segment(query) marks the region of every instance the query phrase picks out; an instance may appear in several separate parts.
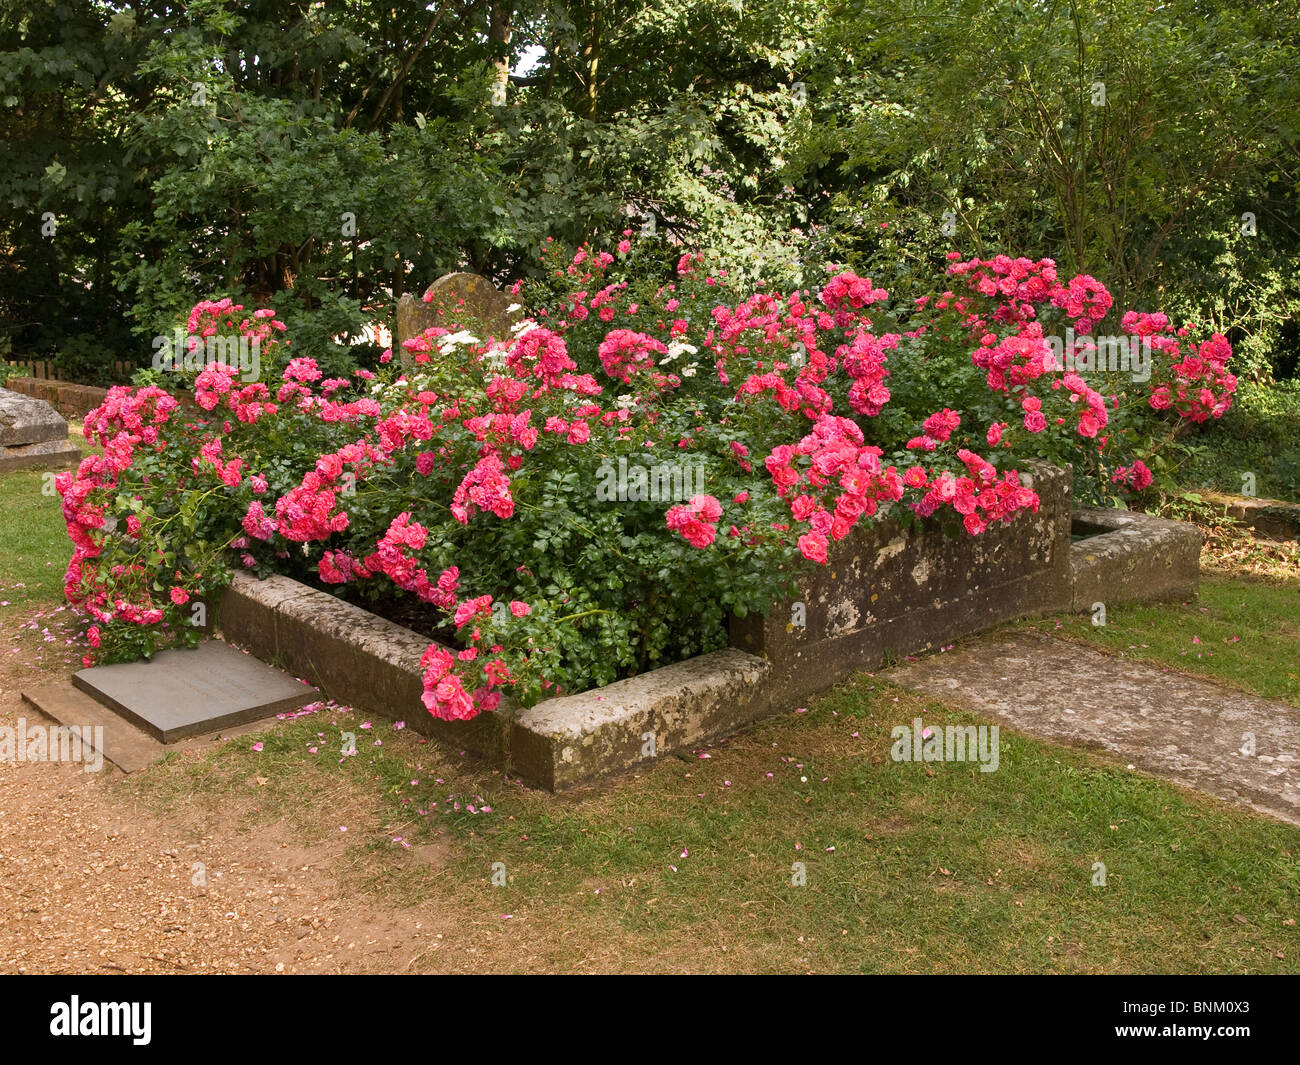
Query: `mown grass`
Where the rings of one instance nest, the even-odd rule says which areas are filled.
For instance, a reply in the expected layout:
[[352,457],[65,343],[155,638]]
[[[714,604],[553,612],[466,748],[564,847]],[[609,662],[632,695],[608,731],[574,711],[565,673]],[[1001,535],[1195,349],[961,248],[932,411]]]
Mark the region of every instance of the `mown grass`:
[[16,471],[0,478],[0,569],[0,601],[8,601],[8,606],[0,605],[0,621],[8,614],[27,613],[33,605],[62,599],[63,576],[71,551],[58,496],[53,490],[52,475],[34,471]]
[[[532,968],[728,971],[931,972],[1300,972],[1300,830],[1130,771],[1092,752],[1067,749],[1003,731],[999,771],[981,774],[973,765],[895,763],[888,757],[890,728],[919,715],[930,725],[978,720],[862,675],[809,707],[700,753],[675,757],[582,794],[557,797],[527,790],[391,725],[361,731],[357,715],[318,715],[266,730],[258,753],[247,738],[211,753],[175,758],[120,785],[161,810],[198,803],[215,818],[238,808],[246,832],[284,821],[305,840],[333,835],[358,810],[371,828],[353,842],[348,884],[399,907],[429,902],[479,928],[510,926],[517,952],[499,963],[514,968],[526,949]],[[433,843],[446,855],[439,869],[411,860],[407,847]],[[356,757],[338,756],[342,730],[365,736]],[[491,885],[495,862],[508,878],[504,887]],[[806,885],[795,886],[796,861],[806,868]]]
[[1091,615],[1054,617],[1024,623],[1026,627],[1085,641],[1127,658],[1156,662],[1187,673],[1226,683],[1254,694],[1300,706],[1300,662],[1295,651],[1300,644],[1300,573],[1290,579],[1260,579],[1238,575],[1231,577],[1203,572],[1198,600],[1176,604],[1107,606],[1104,626],[1094,625]]

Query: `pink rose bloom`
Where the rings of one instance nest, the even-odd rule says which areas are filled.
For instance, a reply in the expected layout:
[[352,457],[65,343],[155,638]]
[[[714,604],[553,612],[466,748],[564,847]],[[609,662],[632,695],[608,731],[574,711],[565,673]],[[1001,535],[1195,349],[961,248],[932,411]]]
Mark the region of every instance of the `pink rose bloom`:
[[1136,491],[1141,491],[1150,485],[1154,479],[1150,470],[1140,459],[1132,464],[1130,471],[1130,486]]
[[703,520],[714,524],[721,517],[721,507],[718,501],[714,496],[706,494],[700,494],[691,498],[690,505]]
[[801,553],[805,558],[820,564],[825,564],[827,560],[827,548],[828,542],[826,536],[820,533],[814,532],[799,537],[798,546]]
[[923,423],[923,429],[926,435],[937,441],[943,442],[948,440],[952,432],[958,428],[961,420],[957,412],[944,408],[926,418]]
[[313,382],[320,379],[323,375],[314,359],[307,357],[291,359],[282,376],[285,381]]
[[791,512],[794,519],[801,522],[808,521],[817,508],[817,502],[815,498],[806,494],[802,494],[791,501]]
[[695,548],[702,549],[710,545],[716,536],[716,530],[713,526],[693,518],[687,520],[681,530],[683,537]]

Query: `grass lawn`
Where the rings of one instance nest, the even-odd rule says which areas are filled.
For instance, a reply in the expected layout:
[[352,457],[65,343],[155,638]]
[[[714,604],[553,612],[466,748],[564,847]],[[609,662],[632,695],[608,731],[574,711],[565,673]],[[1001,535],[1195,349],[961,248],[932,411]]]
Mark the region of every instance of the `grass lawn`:
[[[197,806],[219,820],[238,808],[241,830],[253,834],[285,821],[303,841],[336,835],[362,809],[371,830],[352,844],[351,886],[405,905],[434,897],[478,923],[522,922],[541,944],[541,966],[566,970],[597,948],[616,968],[844,972],[1297,972],[1300,963],[1300,830],[1137,774],[1105,758],[1003,732],[1000,769],[984,775],[969,765],[896,763],[888,758],[890,728],[921,715],[931,725],[978,720],[862,675],[800,713],[773,720],[727,742],[579,794],[556,797],[531,791],[377,719],[365,730],[358,715],[325,712],[265,731],[259,753],[248,738],[204,756],[179,756],[119,786],[158,810]],[[406,847],[438,849],[441,868],[411,861]],[[357,732],[359,754],[339,759],[341,731]],[[492,887],[493,863],[502,863],[506,886]],[[1105,864],[1106,885],[1092,884],[1098,861]],[[794,885],[797,861],[805,864],[806,885]]]
[[[390,722],[331,707],[208,751],[175,754],[144,773],[111,781],[107,797],[238,834],[286,832],[304,849],[345,835],[351,845],[335,872],[347,890],[396,908],[430,902],[483,934],[485,967],[545,970],[928,972],[1300,972],[1300,830],[1136,773],[1096,752],[1063,748],[1003,730],[1000,769],[985,775],[969,764],[894,763],[888,756],[891,728],[920,715],[931,726],[980,720],[861,674],[822,699],[704,751],[665,757],[649,769],[559,797],[528,789]],[[1154,658],[1293,703],[1300,694],[1291,653],[1300,624],[1297,581],[1266,583],[1211,576],[1199,604],[1112,610],[1104,631],[1072,618],[1034,623],[1124,653]],[[57,500],[40,495],[38,474],[0,478],[2,619],[55,606],[65,556]],[[358,755],[341,758],[341,733],[356,732]]]
[[0,577],[0,601],[7,601],[9,606],[0,606],[0,625],[11,615],[26,615],[35,604],[45,605],[62,599],[63,575],[72,549],[67,538],[58,495],[54,493],[52,479],[42,472],[18,471],[0,477]]

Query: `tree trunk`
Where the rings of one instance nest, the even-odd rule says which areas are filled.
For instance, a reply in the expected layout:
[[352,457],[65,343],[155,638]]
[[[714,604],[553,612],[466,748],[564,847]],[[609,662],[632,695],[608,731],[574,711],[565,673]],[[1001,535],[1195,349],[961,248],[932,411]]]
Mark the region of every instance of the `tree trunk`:
[[513,5],[500,0],[491,0],[489,7],[489,41],[492,46],[494,73],[493,101],[505,104],[509,84],[510,62],[510,44],[512,39],[514,10]]
[[601,50],[600,36],[602,28],[600,16],[600,3],[592,4],[590,17],[588,38],[583,50],[583,58],[585,63],[587,118],[594,121],[597,111],[598,89],[598,72]]

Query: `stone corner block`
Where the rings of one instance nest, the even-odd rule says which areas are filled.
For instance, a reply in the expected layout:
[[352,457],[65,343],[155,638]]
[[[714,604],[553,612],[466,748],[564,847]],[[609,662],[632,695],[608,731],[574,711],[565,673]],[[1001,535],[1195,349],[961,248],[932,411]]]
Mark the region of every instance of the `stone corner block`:
[[1199,565],[1202,536],[1196,525],[1164,519],[1136,511],[1114,508],[1080,507],[1073,510],[1073,528],[1095,534],[1070,546],[1070,564],[1073,590],[1071,608],[1076,613],[1089,613],[1094,604],[1145,603],[1195,598],[1199,585]]
[[512,715],[510,734],[510,765],[516,772],[550,790],[561,790],[639,764],[679,749],[704,743],[749,722],[765,710],[760,691],[772,668],[767,661],[734,648],[725,648],[584,693],[548,699]]

